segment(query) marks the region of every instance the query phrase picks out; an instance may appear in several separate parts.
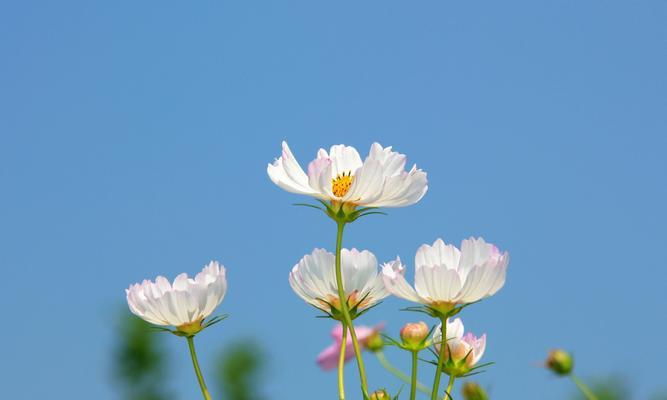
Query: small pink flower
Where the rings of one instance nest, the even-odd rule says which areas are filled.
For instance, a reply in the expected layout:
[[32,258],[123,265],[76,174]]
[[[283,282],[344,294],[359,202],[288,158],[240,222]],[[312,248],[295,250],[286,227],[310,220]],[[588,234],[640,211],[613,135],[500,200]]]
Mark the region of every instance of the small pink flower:
[[[342,325],[338,324],[332,329],[331,334],[334,342],[320,353],[317,358],[317,364],[324,370],[331,370],[337,368],[339,356],[341,350],[343,330]],[[361,350],[366,349],[366,345],[371,338],[379,333],[384,327],[385,323],[378,323],[375,327],[361,326],[354,327]],[[345,358],[346,362],[354,357],[354,350],[351,337],[348,331],[346,343]]]

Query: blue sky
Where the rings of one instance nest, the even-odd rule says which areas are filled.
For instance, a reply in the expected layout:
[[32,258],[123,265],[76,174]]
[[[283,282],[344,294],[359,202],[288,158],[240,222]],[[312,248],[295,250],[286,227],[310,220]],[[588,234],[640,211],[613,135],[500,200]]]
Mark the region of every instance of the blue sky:
[[[375,1],[332,3],[305,1],[261,2],[87,2],[6,2],[0,5],[0,264],[5,281],[0,296],[4,308],[2,384],[6,398],[118,398],[108,378],[114,319],[130,283],[160,274],[196,273],[210,258],[218,259],[228,267],[229,294],[220,309],[232,318],[199,336],[199,349],[216,349],[245,334],[260,338],[270,350],[271,366],[267,389],[276,399],[310,399],[315,391],[335,393],[335,376],[315,369],[314,356],[329,342],[330,323],[321,319],[290,290],[286,275],[299,258],[316,247],[334,248],[334,225],[316,212],[290,205],[306,199],[279,190],[266,177],[265,165],[279,155],[281,139],[288,140],[296,156],[306,164],[319,148],[345,142],[365,153],[373,141],[392,146],[429,173],[430,190],[420,204],[356,222],[349,228],[344,244],[372,250],[382,261],[401,255],[411,268],[416,247],[440,237],[453,242],[478,234],[512,253],[507,284],[496,296],[466,310],[464,320],[471,331],[488,333],[487,359],[497,362],[481,379],[495,399],[562,399],[572,388],[536,366],[549,348],[560,346],[574,351],[580,376],[625,374],[641,399],[665,387],[663,371],[667,267],[664,255],[667,194],[666,33],[667,2],[661,1],[527,1]],[[184,341],[169,337],[169,352],[178,377],[170,384],[187,399],[197,391]],[[422,317],[396,311],[407,303],[392,298],[361,319],[364,324],[387,321],[389,332],[395,335],[402,324]],[[373,361],[369,361],[371,386],[399,387]],[[406,368],[406,355],[390,352],[389,357]],[[349,387],[355,387],[355,370],[349,369]]]

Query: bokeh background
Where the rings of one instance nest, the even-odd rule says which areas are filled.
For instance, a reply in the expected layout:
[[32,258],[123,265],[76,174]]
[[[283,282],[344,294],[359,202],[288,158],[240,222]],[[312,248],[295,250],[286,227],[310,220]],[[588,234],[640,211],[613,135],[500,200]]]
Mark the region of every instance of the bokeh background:
[[[122,1],[5,1],[0,4],[0,258],[3,316],[0,374],[4,399],[125,399],[127,395],[117,369],[128,336],[123,290],[131,283],[163,274],[171,278],[181,272],[195,273],[212,258],[228,267],[229,293],[220,309],[232,317],[197,337],[205,373],[213,380],[225,350],[244,348],[237,343],[255,343],[263,365],[257,391],[270,399],[311,399],[325,392],[335,396],[335,374],[318,371],[314,358],[329,342],[330,321],[313,318],[317,314],[291,292],[286,275],[301,256],[316,247],[334,248],[334,224],[314,210],[290,206],[305,199],[279,190],[266,177],[266,164],[280,154],[280,141],[286,138],[302,164],[312,160],[318,148],[344,142],[366,152],[373,141],[392,146],[429,173],[430,190],[420,204],[358,221],[347,230],[346,246],[370,249],[383,261],[399,255],[411,266],[416,247],[439,237],[456,243],[469,235],[481,235],[512,253],[507,284],[499,294],[465,311],[466,328],[489,336],[486,360],[497,363],[478,379],[496,399],[562,399],[572,394],[572,383],[554,378],[539,366],[548,349],[561,346],[575,353],[578,374],[587,379],[619,375],[631,392],[626,398],[647,399],[666,389],[664,374],[666,314],[667,128],[667,3],[663,1],[503,1],[222,2]],[[184,340],[170,336],[159,337],[167,398],[194,398],[198,393]],[[387,320],[388,333],[395,335],[402,324],[423,316],[397,311],[408,304],[390,298],[359,321],[368,325]],[[401,386],[369,357],[370,383],[395,391]],[[388,357],[406,370],[407,355],[389,351]],[[348,368],[349,395],[356,386],[356,370]]]

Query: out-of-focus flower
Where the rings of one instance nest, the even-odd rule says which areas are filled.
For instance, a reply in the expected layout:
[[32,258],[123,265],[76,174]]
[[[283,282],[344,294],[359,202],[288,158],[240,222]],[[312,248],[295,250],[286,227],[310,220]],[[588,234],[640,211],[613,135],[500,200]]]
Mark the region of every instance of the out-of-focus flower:
[[[315,249],[312,254],[304,256],[293,268],[289,276],[290,285],[297,295],[310,304],[327,313],[335,319],[342,319],[334,266],[336,257],[331,253],[323,249]],[[355,249],[342,249],[341,256],[341,270],[348,308],[353,319],[365,310],[377,303],[388,295],[378,271],[378,265],[376,257],[369,251],[359,251]]]
[[289,192],[308,195],[332,203],[369,207],[398,207],[411,205],[420,200],[427,190],[427,182],[426,173],[414,166],[409,172],[405,172],[406,156],[393,151],[391,147],[384,148],[378,143],[372,144],[368,157],[362,162],[360,155],[354,147],[342,145],[333,145],[328,152],[323,149],[318,150],[317,158],[308,165],[307,175],[294,157],[286,142],[282,142],[282,155],[267,167],[268,176],[276,185]]
[[417,323],[406,323],[400,331],[400,336],[402,341],[403,347],[409,350],[420,350],[428,346],[427,339],[430,332],[429,326],[425,322],[421,321]]
[[374,392],[370,395],[370,400],[391,400],[391,398],[387,391],[385,389],[381,389]]
[[463,384],[462,388],[462,392],[464,400],[488,400],[489,398],[485,390],[476,382],[468,381]]
[[571,354],[561,349],[556,349],[550,351],[547,358],[545,362],[545,366],[556,374],[561,376],[570,374],[573,369],[574,365],[574,361]]
[[442,239],[436,240],[432,246],[423,245],[418,249],[415,259],[415,283],[414,288],[405,280],[405,268],[399,260],[384,264],[382,270],[385,286],[389,292],[404,299],[426,305],[429,309],[445,316],[458,305],[472,303],[493,295],[504,285],[509,256],[507,252],[501,253],[497,247],[486,242],[481,238],[470,238],[462,241],[461,250],[452,245],[446,245]]
[[[485,334],[478,338],[471,333],[464,334],[464,327],[460,318],[457,318],[451,322],[447,321],[447,326],[445,348],[445,360],[443,370],[451,376],[459,377],[468,373],[479,361],[484,353],[486,345],[486,336]],[[433,337],[433,342],[437,352],[439,352],[442,341],[441,323],[435,330]]]
[[172,284],[164,277],[158,276],[154,282],[145,280],[141,283],[131,285],[126,291],[127,300],[130,310],[136,315],[150,323],[162,326],[176,326],[176,333],[187,335],[193,335],[203,329],[202,321],[211,315],[224,298],[227,289],[227,285],[224,266],[215,261],[211,261],[194,279],[188,277],[185,273],[178,275]]
[[[320,353],[317,358],[317,364],[324,370],[329,370],[337,368],[342,342],[342,338],[343,334],[342,325],[338,324],[332,329],[331,334],[334,342]],[[356,326],[355,331],[359,344],[362,349],[367,349],[374,351],[371,347],[371,343],[381,340],[380,333],[384,327],[384,323],[380,323],[373,327],[363,326]],[[345,358],[346,362],[355,356],[351,337],[348,332],[346,341]]]

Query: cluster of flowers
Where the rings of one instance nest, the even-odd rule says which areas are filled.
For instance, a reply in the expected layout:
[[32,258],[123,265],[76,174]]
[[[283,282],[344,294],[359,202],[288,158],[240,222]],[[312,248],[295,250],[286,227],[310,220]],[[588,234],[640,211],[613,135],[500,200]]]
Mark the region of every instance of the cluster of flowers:
[[[413,358],[410,399],[414,399],[418,389],[427,393],[432,399],[449,398],[455,379],[467,375],[481,367],[479,363],[486,347],[486,336],[477,337],[470,333],[465,334],[461,318],[455,318],[466,306],[493,295],[504,285],[509,255],[481,238],[470,238],[462,241],[460,249],[438,238],[432,245],[424,244],[416,252],[415,260],[414,287],[405,278],[406,266],[397,258],[379,266],[375,255],[367,250],[347,249],[342,247],[343,233],[346,225],[368,215],[380,213],[377,209],[383,207],[400,207],[416,204],[428,190],[426,173],[414,166],[406,171],[406,156],[374,143],[365,161],[353,147],[342,145],[332,146],[329,152],[320,148],[316,158],[307,166],[307,174],[296,160],[287,144],[283,142],[282,155],[269,165],[266,172],[276,185],[290,192],[314,197],[319,204],[304,204],[319,209],[336,222],[337,230],[336,250],[332,253],[324,249],[317,249],[302,258],[289,272],[289,282],[294,292],[306,302],[341,323],[333,332],[334,344],[321,353],[317,362],[325,369],[338,368],[338,398],[346,398],[343,375],[343,364],[356,357],[363,399],[390,399],[385,390],[369,392],[361,351],[363,347],[380,347],[384,344],[394,345],[411,353]],[[163,277],[130,286],[126,291],[128,304],[133,313],[160,328],[188,339],[194,367],[205,399],[210,399],[195,354],[193,336],[224,317],[208,318],[222,301],[227,287],[224,268],[216,262],[212,262],[192,280],[184,274],[178,276],[172,284]],[[354,327],[354,320],[368,311],[390,294],[418,304],[408,310],[426,313],[440,323],[431,327],[423,322],[407,324],[400,332],[400,340],[379,336],[380,327]],[[436,369],[432,389],[426,390],[417,380],[417,353],[428,348],[434,355]],[[440,378],[443,373],[449,375],[449,383],[443,397],[440,393]]]

